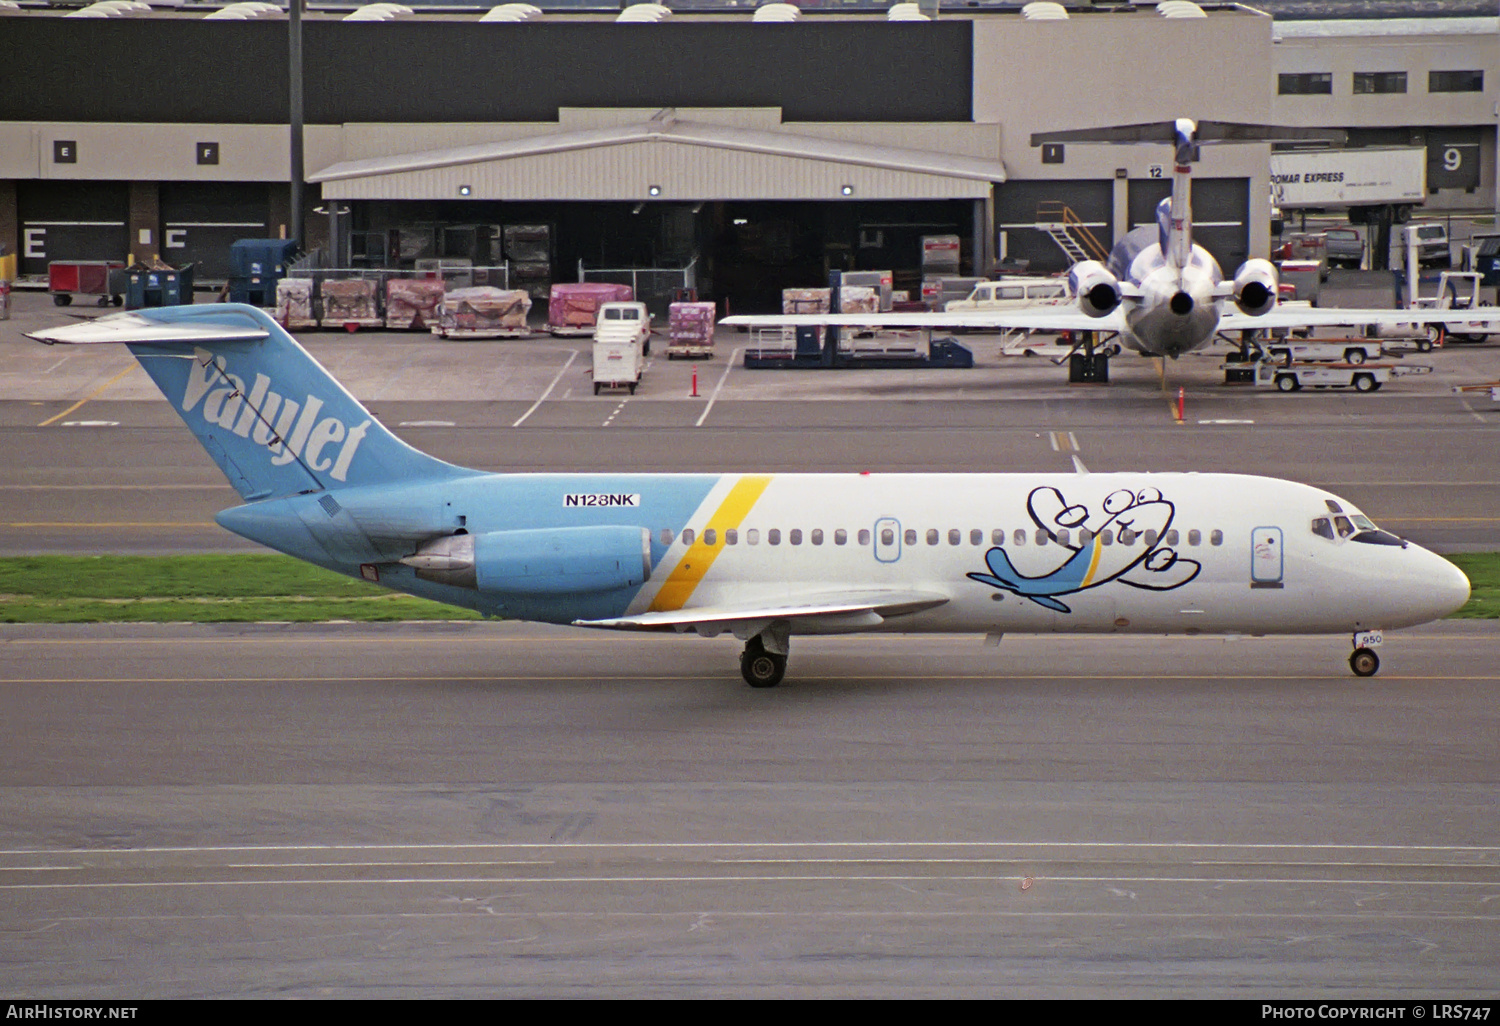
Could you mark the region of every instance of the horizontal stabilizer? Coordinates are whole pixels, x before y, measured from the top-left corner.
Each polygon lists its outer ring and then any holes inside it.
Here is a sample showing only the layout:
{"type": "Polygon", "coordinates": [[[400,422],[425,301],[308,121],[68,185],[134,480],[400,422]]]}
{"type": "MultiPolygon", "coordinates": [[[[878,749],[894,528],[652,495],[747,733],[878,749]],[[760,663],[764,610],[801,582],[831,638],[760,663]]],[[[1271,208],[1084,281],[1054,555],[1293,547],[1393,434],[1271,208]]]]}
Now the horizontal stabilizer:
{"type": "MultiPolygon", "coordinates": [[[[1195,142],[1200,143],[1249,143],[1279,141],[1321,141],[1340,146],[1347,140],[1347,132],[1335,129],[1311,128],[1203,120],[1196,122],[1195,142]]],[[[1036,133],[1031,136],[1030,143],[1033,147],[1057,142],[1138,143],[1174,143],[1179,121],[1161,121],[1141,124],[1036,133]]]]}
{"type": "Polygon", "coordinates": [[[914,613],[939,606],[949,601],[948,596],[929,592],[880,590],[835,594],[825,593],[783,603],[747,603],[741,606],[722,604],[669,611],[656,611],[618,618],[573,622],[577,626],[626,630],[686,630],[701,625],[714,625],[726,629],[737,622],[805,621],[817,618],[857,620],[863,615],[874,614],[863,626],[875,626],[887,618],[914,613]]]}
{"type": "Polygon", "coordinates": [[[73,324],[26,333],[28,337],[45,344],[98,344],[102,343],[180,345],[188,346],[222,342],[259,340],[268,337],[269,331],[247,318],[243,324],[215,322],[187,321],[165,323],[132,311],[85,320],[73,324]]]}

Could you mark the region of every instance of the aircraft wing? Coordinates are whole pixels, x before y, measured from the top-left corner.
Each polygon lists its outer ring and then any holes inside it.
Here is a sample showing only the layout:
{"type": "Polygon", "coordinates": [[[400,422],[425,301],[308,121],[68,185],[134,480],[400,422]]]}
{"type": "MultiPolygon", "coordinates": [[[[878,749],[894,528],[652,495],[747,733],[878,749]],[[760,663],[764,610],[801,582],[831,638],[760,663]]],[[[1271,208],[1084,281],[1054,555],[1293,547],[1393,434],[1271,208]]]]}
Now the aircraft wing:
{"type": "Polygon", "coordinates": [[[1486,321],[1500,331],[1500,307],[1480,307],[1476,309],[1417,309],[1296,308],[1284,309],[1278,308],[1259,316],[1250,316],[1228,309],[1220,316],[1219,331],[1335,326],[1438,324],[1473,324],[1486,321]]]}
{"type": "Polygon", "coordinates": [[[1040,306],[1003,311],[883,313],[737,315],[723,319],[720,323],[727,326],[771,327],[834,326],[899,329],[903,328],[934,329],[953,328],[1050,331],[1124,331],[1124,316],[1118,309],[1103,317],[1090,317],[1072,305],[1059,306],[1040,306]]]}
{"type": "Polygon", "coordinates": [[[45,344],[147,343],[162,344],[190,344],[265,339],[270,333],[248,318],[243,318],[243,323],[233,323],[237,318],[229,317],[223,322],[186,321],[178,322],[156,320],[138,313],[128,312],[82,320],[76,323],[55,328],[25,333],[28,337],[45,344]]]}
{"type": "Polygon", "coordinates": [[[950,597],[939,593],[883,589],[839,593],[821,592],[774,603],[749,602],[742,605],[724,604],[685,608],[673,611],[655,611],[612,619],[574,621],[575,626],[625,630],[673,630],[681,632],[703,628],[699,633],[715,634],[738,627],[755,626],[757,632],[773,621],[790,621],[829,630],[857,630],[873,628],[889,618],[922,611],[947,603],[950,597]]]}

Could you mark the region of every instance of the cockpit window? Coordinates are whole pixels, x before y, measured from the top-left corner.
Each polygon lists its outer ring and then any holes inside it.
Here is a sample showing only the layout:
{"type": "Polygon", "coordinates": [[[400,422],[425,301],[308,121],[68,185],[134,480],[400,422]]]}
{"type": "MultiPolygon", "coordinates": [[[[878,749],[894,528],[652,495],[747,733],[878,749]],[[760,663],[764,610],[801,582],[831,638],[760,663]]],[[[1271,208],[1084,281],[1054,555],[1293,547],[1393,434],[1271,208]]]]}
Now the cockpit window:
{"type": "Polygon", "coordinates": [[[1325,504],[1331,513],[1338,514],[1343,512],[1342,508],[1339,503],[1330,499],[1325,500],[1325,504]]]}
{"type": "Polygon", "coordinates": [[[1334,517],[1334,522],[1336,526],[1339,537],[1347,538],[1354,534],[1354,526],[1347,517],[1342,516],[1334,517]]]}
{"type": "Polygon", "coordinates": [[[1406,543],[1397,536],[1383,530],[1376,529],[1372,530],[1361,530],[1352,537],[1351,541],[1369,544],[1387,545],[1404,547],[1406,543]]]}
{"type": "Polygon", "coordinates": [[[1335,537],[1331,522],[1327,517],[1321,517],[1313,520],[1311,525],[1312,531],[1314,534],[1332,541],[1335,537]]]}

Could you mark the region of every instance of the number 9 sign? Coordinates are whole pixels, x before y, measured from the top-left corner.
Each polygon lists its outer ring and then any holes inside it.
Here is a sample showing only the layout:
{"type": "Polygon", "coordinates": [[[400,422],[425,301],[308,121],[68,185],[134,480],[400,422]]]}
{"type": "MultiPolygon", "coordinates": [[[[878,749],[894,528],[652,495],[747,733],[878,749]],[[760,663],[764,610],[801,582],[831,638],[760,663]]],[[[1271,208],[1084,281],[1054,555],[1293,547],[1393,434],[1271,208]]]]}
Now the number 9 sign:
{"type": "Polygon", "coordinates": [[[1462,153],[1459,148],[1450,146],[1443,151],[1443,166],[1446,171],[1455,172],[1461,169],[1462,165],[1462,153]]]}

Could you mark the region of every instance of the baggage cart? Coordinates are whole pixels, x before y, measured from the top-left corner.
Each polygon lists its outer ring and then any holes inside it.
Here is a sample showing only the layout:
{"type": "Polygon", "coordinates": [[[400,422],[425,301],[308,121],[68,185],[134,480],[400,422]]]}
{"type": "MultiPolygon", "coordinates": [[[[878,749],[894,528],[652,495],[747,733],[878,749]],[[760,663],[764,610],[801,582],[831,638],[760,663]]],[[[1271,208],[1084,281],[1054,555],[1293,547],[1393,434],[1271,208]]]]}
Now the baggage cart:
{"type": "Polygon", "coordinates": [[[527,318],[531,305],[530,295],[524,290],[507,290],[484,285],[447,291],[439,307],[439,321],[431,330],[442,338],[517,338],[530,336],[527,318]]]}
{"type": "Polygon", "coordinates": [[[120,261],[94,260],[90,261],[53,261],[48,264],[48,290],[57,306],[66,306],[71,304],[75,295],[94,296],[99,306],[119,305],[120,300],[111,295],[109,287],[110,270],[124,269],[124,263],[120,261]]]}
{"type": "Polygon", "coordinates": [[[709,302],[674,302],[669,307],[669,335],[667,353],[669,359],[697,357],[711,358],[713,354],[713,337],[716,318],[716,304],[709,302]]]}
{"type": "Polygon", "coordinates": [[[594,333],[599,307],[606,302],[630,302],[633,298],[632,288],[625,284],[594,282],[554,283],[549,291],[548,330],[555,336],[589,335],[594,333]]]}
{"type": "Polygon", "coordinates": [[[394,330],[426,330],[437,326],[441,320],[438,310],[447,288],[441,279],[403,279],[393,278],[386,282],[386,304],[384,324],[386,328],[394,330]]]}
{"type": "Polygon", "coordinates": [[[321,302],[321,326],[325,328],[341,328],[352,333],[361,327],[381,327],[384,323],[377,309],[377,282],[356,277],[352,279],[325,280],[320,284],[321,302]]]}

